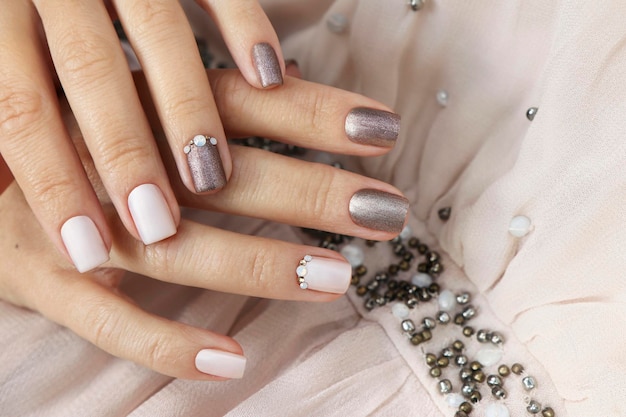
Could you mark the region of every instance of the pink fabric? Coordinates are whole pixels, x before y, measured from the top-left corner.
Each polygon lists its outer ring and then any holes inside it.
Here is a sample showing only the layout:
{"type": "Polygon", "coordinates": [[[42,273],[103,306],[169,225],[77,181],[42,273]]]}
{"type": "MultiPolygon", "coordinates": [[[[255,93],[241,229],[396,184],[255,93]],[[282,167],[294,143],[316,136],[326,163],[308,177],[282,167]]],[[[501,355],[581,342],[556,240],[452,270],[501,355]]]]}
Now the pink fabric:
{"type": "MultiPolygon", "coordinates": [[[[519,361],[537,378],[540,388],[534,398],[553,407],[558,416],[585,417],[626,416],[626,361],[622,352],[626,334],[626,258],[625,207],[626,115],[626,5],[620,2],[598,4],[586,1],[427,1],[425,9],[413,13],[404,0],[311,0],[307,1],[263,0],[282,38],[285,56],[297,59],[306,78],[363,93],[385,102],[402,115],[402,133],[397,147],[387,157],[342,160],[351,169],[394,183],[412,200],[411,225],[416,234],[443,251],[448,268],[444,274],[447,287],[471,289],[481,313],[474,326],[501,330],[506,338],[505,361],[519,361]],[[506,232],[511,218],[519,213],[531,218],[533,231],[518,240],[506,232]],[[347,16],[350,28],[343,34],[331,33],[325,21],[333,12],[347,16]],[[436,215],[438,208],[452,206],[453,217],[445,224],[436,215]],[[448,105],[442,108],[434,98],[439,88],[448,92],[448,105]],[[540,108],[534,121],[528,121],[524,114],[531,105],[540,108]]],[[[387,306],[367,314],[354,293],[329,305],[265,301],[170,286],[140,277],[128,280],[129,291],[151,310],[233,335],[243,346],[249,361],[245,379],[226,383],[203,383],[169,379],[108,355],[35,314],[0,303],[0,411],[10,416],[151,416],[200,415],[263,416],[390,415],[453,416],[423,362],[422,351],[408,343],[387,306]]],[[[241,231],[299,241],[304,237],[289,227],[213,216],[205,220],[241,231]]],[[[525,416],[522,387],[514,386],[507,401],[512,416],[525,416]]],[[[186,6],[200,32],[214,33],[189,1],[186,6]]],[[[386,265],[386,253],[368,255],[368,265],[386,265]]]]}

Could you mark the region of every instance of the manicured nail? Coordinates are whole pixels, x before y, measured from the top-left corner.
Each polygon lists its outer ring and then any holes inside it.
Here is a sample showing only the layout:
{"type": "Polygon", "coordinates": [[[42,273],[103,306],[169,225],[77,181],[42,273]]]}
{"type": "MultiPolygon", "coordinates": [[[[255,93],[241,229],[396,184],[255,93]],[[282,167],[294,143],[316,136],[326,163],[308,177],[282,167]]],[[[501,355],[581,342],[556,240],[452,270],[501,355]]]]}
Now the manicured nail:
{"type": "Polygon", "coordinates": [[[147,245],[160,241],[175,234],[176,232],[176,226],[168,205],[160,189],[155,184],[142,184],[130,192],[128,199],[128,204],[130,212],[136,227],[143,242],[147,245]]]}
{"type": "Polygon", "coordinates": [[[201,372],[215,376],[234,379],[239,379],[243,377],[246,365],[247,359],[243,356],[236,354],[213,349],[204,349],[197,353],[195,360],[195,367],[201,372]]]}
{"type": "Polygon", "coordinates": [[[305,255],[296,268],[296,274],[298,278],[298,283],[301,289],[310,289],[325,292],[342,294],[346,292],[350,284],[352,272],[352,267],[348,262],[340,260],[321,257],[314,257],[310,255],[305,255]]]}
{"type": "Polygon", "coordinates": [[[283,79],[281,70],[275,50],[269,43],[259,43],[254,45],[252,52],[253,63],[256,69],[260,81],[263,88],[266,88],[283,84],[283,79]]]}
{"type": "Polygon", "coordinates": [[[77,216],[69,219],[65,222],[61,228],[61,236],[67,250],[77,270],[82,273],[93,269],[109,260],[109,254],[105,244],[94,222],[88,216],[77,216]]]}
{"type": "Polygon", "coordinates": [[[226,177],[217,145],[218,141],[214,137],[202,135],[196,135],[184,148],[195,189],[199,193],[222,189],[226,184],[226,177]]]}
{"type": "Polygon", "coordinates": [[[401,196],[373,189],[364,189],[355,193],[352,197],[349,204],[349,210],[351,218],[357,225],[371,229],[393,233],[399,233],[402,231],[405,219],[407,215],[409,204],[408,200],[401,196]]]}
{"type": "Polygon", "coordinates": [[[351,141],[359,144],[383,147],[391,147],[394,145],[399,133],[400,123],[400,116],[394,113],[370,108],[355,108],[350,111],[345,120],[345,130],[346,134],[351,141]]]}

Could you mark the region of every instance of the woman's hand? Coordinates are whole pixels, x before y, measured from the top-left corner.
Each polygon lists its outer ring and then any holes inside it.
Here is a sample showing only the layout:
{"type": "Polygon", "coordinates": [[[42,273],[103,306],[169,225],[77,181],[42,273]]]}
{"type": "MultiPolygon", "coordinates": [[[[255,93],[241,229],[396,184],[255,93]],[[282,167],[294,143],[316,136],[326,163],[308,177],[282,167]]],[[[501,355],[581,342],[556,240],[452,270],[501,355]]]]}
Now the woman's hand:
{"type": "MultiPolygon", "coordinates": [[[[0,150],[44,230],[61,252],[65,251],[67,236],[75,234],[78,227],[87,228],[99,236],[100,257],[94,257],[89,269],[107,260],[112,238],[101,207],[61,118],[55,86],[57,76],[76,117],[97,170],[123,224],[131,235],[149,245],[175,234],[180,220],[179,208],[157,148],[111,19],[119,18],[145,73],[158,115],[182,180],[188,189],[196,193],[210,193],[223,188],[232,171],[232,164],[223,128],[189,23],[178,1],[160,0],[4,0],[0,17],[0,150]],[[200,154],[195,150],[188,154],[183,150],[195,137],[216,142],[216,146],[205,147],[200,154]],[[145,206],[150,206],[160,214],[157,218],[145,206]]],[[[256,0],[197,0],[218,25],[230,50],[246,81],[256,88],[271,88],[282,84],[284,65],[277,36],[263,11],[256,0]]]]}
{"type": "MultiPolygon", "coordinates": [[[[178,233],[169,239],[146,247],[129,234],[108,199],[75,125],[66,110],[66,122],[89,176],[103,203],[112,234],[111,260],[102,268],[80,275],[49,243],[16,184],[12,184],[0,197],[0,253],[5,260],[0,265],[0,298],[40,312],[114,355],[132,360],[164,374],[183,378],[209,380],[241,377],[246,364],[242,349],[233,339],[206,330],[167,320],[144,311],[118,291],[118,285],[125,269],[163,281],[232,293],[279,299],[309,301],[331,301],[347,290],[351,277],[351,266],[335,251],[235,233],[185,220],[181,221],[178,233]],[[299,279],[295,269],[302,265],[309,271],[299,279]]],[[[390,239],[400,232],[406,220],[408,203],[396,189],[384,183],[329,166],[298,160],[256,149],[232,146],[233,164],[231,180],[219,195],[199,196],[190,192],[176,176],[174,162],[163,145],[164,157],[176,197],[184,206],[268,219],[293,225],[332,231],[372,239],[390,239]]],[[[209,76],[224,127],[231,136],[263,136],[302,146],[355,155],[381,154],[381,148],[366,144],[379,139],[381,122],[393,117],[380,104],[358,95],[288,77],[283,88],[267,93],[251,88],[237,71],[212,71],[209,76]]],[[[79,240],[75,252],[77,265],[89,244],[79,240]]],[[[145,80],[138,78],[139,92],[146,88],[145,80]]]]}

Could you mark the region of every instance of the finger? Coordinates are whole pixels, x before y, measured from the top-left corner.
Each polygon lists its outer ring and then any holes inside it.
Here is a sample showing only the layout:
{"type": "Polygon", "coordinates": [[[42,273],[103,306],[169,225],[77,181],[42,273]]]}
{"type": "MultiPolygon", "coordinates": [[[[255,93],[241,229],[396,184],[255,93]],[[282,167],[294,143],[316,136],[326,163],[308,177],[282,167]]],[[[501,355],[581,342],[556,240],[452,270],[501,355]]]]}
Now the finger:
{"type": "Polygon", "coordinates": [[[71,259],[78,270],[83,272],[94,268],[107,260],[111,239],[101,207],[82,167],[62,122],[54,87],[47,70],[46,53],[39,41],[37,14],[30,3],[11,0],[3,4],[3,11],[0,15],[0,97],[0,151],[24,192],[29,203],[46,232],[59,250],[71,259]]]}
{"type": "Polygon", "coordinates": [[[142,65],[158,115],[176,161],[180,175],[189,190],[201,193],[213,192],[224,187],[231,170],[231,162],[225,136],[204,68],[199,55],[196,42],[180,2],[168,0],[115,0],[114,4],[130,41],[142,65]]]}
{"type": "Polygon", "coordinates": [[[388,240],[398,235],[406,224],[408,212],[408,201],[399,190],[386,183],[322,164],[307,162],[248,147],[232,146],[233,162],[233,173],[230,183],[219,195],[199,197],[186,192],[182,186],[175,187],[179,201],[185,206],[265,219],[288,224],[376,240],[388,240]]]}
{"type": "Polygon", "coordinates": [[[266,14],[256,0],[232,0],[227,2],[218,0],[196,0],[212,17],[219,29],[233,58],[244,77],[249,84],[258,88],[271,88],[282,85],[285,68],[281,48],[276,34],[266,14]]]}
{"type": "Polygon", "coordinates": [[[175,233],[180,214],[146,118],[143,112],[122,50],[104,5],[100,0],[75,1],[65,0],[54,2],[40,0],[34,2],[42,19],[54,63],[68,99],[103,182],[120,216],[128,230],[137,238],[148,244],[164,239],[175,233]]]}

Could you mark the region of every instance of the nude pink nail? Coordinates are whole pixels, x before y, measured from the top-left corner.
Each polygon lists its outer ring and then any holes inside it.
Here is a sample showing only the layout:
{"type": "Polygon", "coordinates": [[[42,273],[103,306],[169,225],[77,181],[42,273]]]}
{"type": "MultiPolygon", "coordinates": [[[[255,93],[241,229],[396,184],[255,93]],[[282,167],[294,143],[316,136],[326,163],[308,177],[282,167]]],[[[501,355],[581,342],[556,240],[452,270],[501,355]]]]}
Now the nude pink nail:
{"type": "Polygon", "coordinates": [[[195,359],[195,367],[201,372],[215,376],[234,379],[239,379],[243,377],[247,361],[247,360],[244,356],[214,349],[204,349],[199,351],[195,359]]]}
{"type": "Polygon", "coordinates": [[[105,244],[94,222],[88,216],[76,216],[67,220],[61,228],[61,236],[67,251],[77,270],[82,273],[93,269],[109,260],[109,254],[105,244]]]}
{"type": "Polygon", "coordinates": [[[129,195],[128,200],[129,210],[142,241],[147,245],[160,241],[175,234],[176,232],[176,225],[166,200],[161,191],[155,184],[142,184],[133,189],[129,195]]]}

